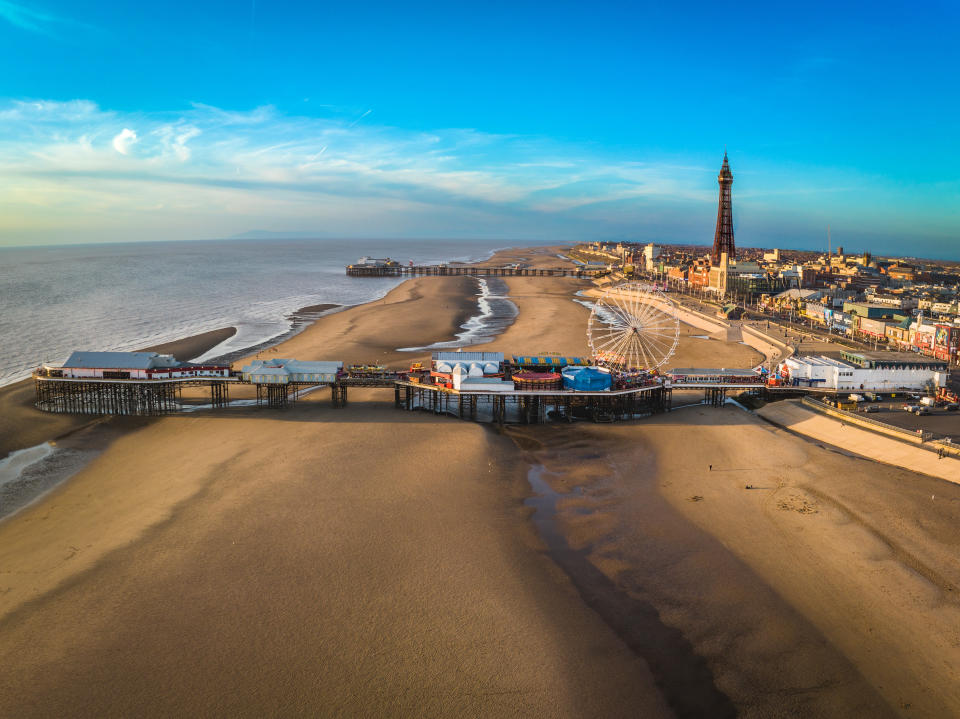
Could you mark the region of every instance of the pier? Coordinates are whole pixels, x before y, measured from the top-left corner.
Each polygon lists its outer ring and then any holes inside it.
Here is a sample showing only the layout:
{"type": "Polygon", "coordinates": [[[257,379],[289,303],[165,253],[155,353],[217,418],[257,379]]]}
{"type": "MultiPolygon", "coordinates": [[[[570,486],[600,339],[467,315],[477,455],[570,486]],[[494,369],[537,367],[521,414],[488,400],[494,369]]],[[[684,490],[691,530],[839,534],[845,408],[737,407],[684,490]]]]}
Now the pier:
{"type": "Polygon", "coordinates": [[[388,265],[356,264],[346,266],[346,276],[357,277],[396,277],[419,276],[460,276],[483,277],[572,277],[584,279],[593,279],[607,275],[610,271],[605,268],[540,268],[518,267],[487,267],[467,265],[460,266],[436,265],[406,265],[394,264],[388,265]]]}
{"type": "Polygon", "coordinates": [[[181,393],[185,387],[206,387],[210,397],[209,410],[230,407],[230,385],[255,387],[257,406],[280,410],[294,403],[304,391],[330,386],[332,407],[346,408],[349,388],[376,388],[393,391],[395,408],[411,411],[420,410],[480,422],[534,424],[555,421],[587,420],[597,422],[621,421],[671,410],[673,390],[699,390],[704,392],[704,403],[720,407],[730,392],[749,392],[763,397],[831,394],[825,389],[793,386],[771,387],[759,381],[717,370],[678,371],[675,377],[668,373],[655,382],[640,386],[600,391],[564,390],[560,389],[503,391],[459,390],[432,382],[423,374],[390,370],[353,375],[345,372],[330,381],[292,380],[282,383],[252,382],[238,373],[228,377],[199,377],[163,379],[63,378],[39,371],[33,374],[37,408],[47,412],[72,414],[156,416],[195,410],[196,406],[183,405],[181,393]]]}
{"type": "Polygon", "coordinates": [[[393,390],[395,407],[409,411],[419,410],[481,422],[534,424],[558,421],[587,420],[597,422],[621,421],[671,410],[673,391],[703,391],[705,404],[723,406],[730,391],[744,392],[765,397],[806,395],[823,389],[772,384],[759,372],[750,368],[676,368],[664,373],[606,366],[592,358],[554,355],[506,355],[502,352],[462,351],[434,351],[429,367],[418,361],[407,369],[392,369],[376,363],[344,365],[340,360],[255,359],[238,371],[226,365],[202,365],[176,361],[172,356],[149,352],[116,352],[74,351],[64,363],[45,363],[33,373],[38,410],[69,414],[153,416],[206,409],[215,410],[242,405],[281,409],[296,402],[304,394],[329,386],[333,408],[341,409],[347,406],[349,388],[393,390]],[[244,399],[231,406],[230,385],[254,389],[244,399]],[[209,403],[204,403],[204,390],[209,393],[209,403]],[[184,387],[194,390],[184,398],[184,387]]]}

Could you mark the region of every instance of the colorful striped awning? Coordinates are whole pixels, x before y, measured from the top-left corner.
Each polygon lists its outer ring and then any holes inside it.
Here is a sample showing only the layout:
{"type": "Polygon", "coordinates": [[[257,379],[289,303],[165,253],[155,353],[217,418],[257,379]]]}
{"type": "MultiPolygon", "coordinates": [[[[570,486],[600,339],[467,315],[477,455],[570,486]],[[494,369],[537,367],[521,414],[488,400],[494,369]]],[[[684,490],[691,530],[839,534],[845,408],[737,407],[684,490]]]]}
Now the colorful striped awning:
{"type": "Polygon", "coordinates": [[[555,367],[560,368],[572,365],[589,365],[591,361],[587,358],[579,357],[567,357],[549,355],[545,356],[512,356],[512,365],[524,367],[555,367]]]}

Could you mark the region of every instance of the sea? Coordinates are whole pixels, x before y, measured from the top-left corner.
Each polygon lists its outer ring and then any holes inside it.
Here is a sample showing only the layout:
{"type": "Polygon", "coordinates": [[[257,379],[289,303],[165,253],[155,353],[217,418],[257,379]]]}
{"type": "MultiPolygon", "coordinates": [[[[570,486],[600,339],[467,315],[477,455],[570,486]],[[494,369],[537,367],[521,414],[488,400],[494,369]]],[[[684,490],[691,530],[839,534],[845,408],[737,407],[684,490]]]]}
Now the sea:
{"type": "MultiPolygon", "coordinates": [[[[500,240],[441,240],[231,239],[227,240],[116,243],[60,246],[0,248],[0,387],[25,378],[44,361],[64,361],[72,350],[134,350],[225,327],[237,327],[236,335],[196,360],[209,359],[279,339],[291,332],[296,310],[318,304],[355,305],[379,299],[403,280],[396,278],[350,278],[344,268],[364,255],[420,264],[487,259],[498,249],[526,243],[500,240]]],[[[475,343],[495,334],[516,315],[500,281],[478,281],[478,311],[457,341],[463,344],[475,343]]]]}

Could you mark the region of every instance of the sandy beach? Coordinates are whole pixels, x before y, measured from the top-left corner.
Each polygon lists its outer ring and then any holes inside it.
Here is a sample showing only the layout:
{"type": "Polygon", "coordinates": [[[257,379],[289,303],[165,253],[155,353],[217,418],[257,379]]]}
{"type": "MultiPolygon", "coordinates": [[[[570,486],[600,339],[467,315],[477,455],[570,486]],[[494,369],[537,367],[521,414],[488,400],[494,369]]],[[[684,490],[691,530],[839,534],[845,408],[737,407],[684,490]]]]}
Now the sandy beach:
{"type": "MultiPolygon", "coordinates": [[[[960,486],[838,453],[776,428],[738,408],[691,407],[627,424],[512,427],[502,434],[479,424],[393,409],[389,390],[352,390],[347,409],[332,409],[328,391],[314,392],[289,410],[245,409],[138,420],[77,476],[0,526],[0,712],[3,716],[318,715],[367,716],[948,716],[960,714],[960,605],[957,601],[960,486]],[[531,496],[532,468],[542,496],[531,496]]],[[[467,278],[420,278],[403,283],[380,301],[323,317],[267,355],[404,365],[430,354],[397,350],[450,339],[475,308],[476,282],[467,278]]],[[[507,278],[506,283],[520,314],[503,335],[477,349],[585,354],[587,309],[571,296],[587,282],[560,278],[507,278]]],[[[754,366],[763,356],[745,345],[704,338],[684,327],[675,366],[754,366]]],[[[493,261],[525,259],[539,266],[557,266],[556,248],[504,252],[493,261]]]]}

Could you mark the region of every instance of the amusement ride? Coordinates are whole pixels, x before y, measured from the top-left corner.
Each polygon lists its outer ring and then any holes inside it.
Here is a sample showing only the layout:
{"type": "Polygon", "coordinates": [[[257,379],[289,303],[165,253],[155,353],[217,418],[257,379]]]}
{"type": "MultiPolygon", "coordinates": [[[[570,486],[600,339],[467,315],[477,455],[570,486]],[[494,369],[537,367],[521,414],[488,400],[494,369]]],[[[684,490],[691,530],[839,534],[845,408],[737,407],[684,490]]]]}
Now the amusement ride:
{"type": "Polygon", "coordinates": [[[655,287],[642,282],[628,282],[610,287],[594,302],[587,326],[588,341],[593,355],[598,363],[622,372],[644,370],[652,373],[665,364],[674,353],[679,342],[679,319],[672,300],[655,287]]]}

